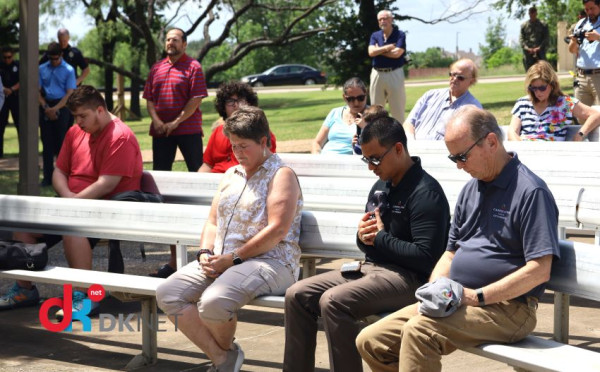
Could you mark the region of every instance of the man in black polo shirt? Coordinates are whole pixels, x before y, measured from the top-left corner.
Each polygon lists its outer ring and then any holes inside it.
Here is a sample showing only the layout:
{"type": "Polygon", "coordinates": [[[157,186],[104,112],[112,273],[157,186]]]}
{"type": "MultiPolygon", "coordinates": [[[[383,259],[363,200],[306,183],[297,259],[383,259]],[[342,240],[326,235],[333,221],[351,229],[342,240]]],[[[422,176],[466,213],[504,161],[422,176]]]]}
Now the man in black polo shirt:
{"type": "Polygon", "coordinates": [[[406,63],[405,56],[406,46],[405,33],[399,30],[397,26],[393,25],[393,14],[388,10],[383,10],[378,13],[377,18],[381,30],[374,32],[371,36],[368,51],[369,56],[373,58],[372,65],[373,66],[370,77],[370,91],[371,105],[379,104],[385,107],[386,99],[389,104],[391,116],[403,123],[405,110],[406,100],[404,81],[404,73],[402,67],[406,63]]]}
{"type": "Polygon", "coordinates": [[[353,372],[362,371],[362,362],[355,345],[355,339],[360,329],[360,320],[370,315],[393,311],[415,301],[414,293],[417,287],[426,282],[436,261],[442,254],[447,240],[450,217],[448,201],[439,183],[423,170],[418,157],[411,157],[407,149],[407,137],[401,124],[393,118],[383,117],[374,120],[363,129],[361,136],[362,159],[379,178],[369,194],[369,200],[378,200],[379,207],[372,212],[366,212],[358,223],[357,242],[359,249],[365,253],[365,262],[351,270],[335,270],[299,281],[286,290],[285,303],[285,335],[286,335],[283,371],[313,371],[315,366],[315,353],[318,317],[322,318],[329,347],[330,371],[353,372]]]}
{"type": "Polygon", "coordinates": [[[4,135],[5,129],[8,124],[9,111],[11,113],[13,122],[18,132],[19,124],[19,104],[18,100],[19,78],[19,65],[18,61],[14,60],[14,50],[10,47],[2,47],[2,61],[0,61],[0,75],[2,82],[5,101],[0,111],[0,158],[2,158],[4,154],[4,135]]]}

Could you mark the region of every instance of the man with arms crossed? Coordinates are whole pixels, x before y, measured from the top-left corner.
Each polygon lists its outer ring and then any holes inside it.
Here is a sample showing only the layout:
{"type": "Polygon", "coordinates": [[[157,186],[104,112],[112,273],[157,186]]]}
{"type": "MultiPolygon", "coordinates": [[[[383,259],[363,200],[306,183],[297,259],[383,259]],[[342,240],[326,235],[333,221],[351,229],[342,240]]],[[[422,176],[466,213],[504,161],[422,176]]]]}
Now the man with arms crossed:
{"type": "Polygon", "coordinates": [[[372,69],[370,77],[370,97],[372,105],[378,104],[385,107],[386,99],[390,107],[391,116],[402,123],[404,119],[406,100],[404,81],[404,72],[402,67],[406,62],[405,58],[406,44],[405,33],[399,30],[397,26],[393,25],[393,14],[388,10],[383,10],[378,13],[377,17],[379,26],[381,30],[374,32],[371,36],[368,49],[368,53],[372,60],[372,69]]]}
{"type": "Polygon", "coordinates": [[[455,111],[464,105],[471,104],[482,107],[478,100],[469,92],[469,88],[476,83],[477,79],[478,71],[477,67],[473,61],[469,59],[460,59],[450,65],[449,78],[450,76],[449,88],[435,89],[430,90],[423,95],[416,103],[403,125],[409,139],[426,140],[443,140],[447,122],[455,111]]]}
{"type": "MultiPolygon", "coordinates": [[[[108,111],[103,97],[94,87],[84,85],[74,90],[66,104],[74,117],[76,125],[72,126],[67,133],[52,178],[54,188],[60,197],[90,199],[109,199],[121,192],[139,190],[142,171],[142,157],[137,139],[129,127],[108,111]]],[[[92,270],[92,248],[98,240],[74,236],[44,236],[26,233],[14,233],[14,239],[28,243],[36,243],[40,237],[50,247],[59,242],[62,237],[66,259],[71,268],[92,270]]],[[[39,301],[39,295],[35,286],[30,282],[18,281],[10,290],[8,294],[0,298],[0,309],[5,309],[36,305],[39,301]]],[[[73,290],[73,311],[82,309],[84,299],[88,297],[83,290],[73,290]]],[[[93,302],[90,315],[97,313],[99,303],[93,302]]],[[[62,309],[56,315],[62,318],[62,309]]]]}
{"type": "Polygon", "coordinates": [[[359,321],[367,316],[395,310],[414,302],[414,291],[427,280],[435,263],[443,252],[447,238],[450,216],[448,202],[440,184],[423,170],[418,157],[411,157],[406,146],[406,136],[400,123],[395,119],[385,116],[374,120],[366,126],[361,135],[363,159],[379,178],[368,195],[371,201],[375,193],[385,192],[388,200],[372,213],[365,213],[358,225],[357,245],[365,254],[365,262],[354,272],[344,272],[335,270],[297,282],[287,290],[285,301],[285,341],[284,371],[314,371],[317,324],[318,317],[322,317],[329,348],[331,371],[347,372],[362,371],[362,362],[355,346],[355,339],[361,327],[359,321]]]}
{"type": "Polygon", "coordinates": [[[487,342],[511,343],[524,339],[535,327],[538,298],[544,293],[545,282],[549,280],[552,260],[559,257],[557,229],[558,211],[553,197],[545,183],[520,162],[516,154],[507,152],[503,147],[502,132],[492,114],[473,106],[466,106],[458,111],[446,128],[445,142],[450,154],[449,158],[473,177],[461,191],[456,206],[446,251],[436,265],[430,278],[430,287],[452,279],[453,290],[462,285],[455,312],[437,317],[423,315],[423,303],[410,305],[366,328],[359,334],[356,341],[359,352],[373,371],[441,371],[441,357],[454,351],[458,348],[471,347],[487,342]]]}

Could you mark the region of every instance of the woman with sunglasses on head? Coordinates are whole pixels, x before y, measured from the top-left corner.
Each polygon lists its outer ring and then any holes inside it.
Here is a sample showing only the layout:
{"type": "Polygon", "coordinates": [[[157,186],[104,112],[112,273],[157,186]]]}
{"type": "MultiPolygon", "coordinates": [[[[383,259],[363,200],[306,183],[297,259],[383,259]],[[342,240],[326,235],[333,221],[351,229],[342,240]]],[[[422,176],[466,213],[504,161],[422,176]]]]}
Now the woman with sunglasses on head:
{"type": "Polygon", "coordinates": [[[328,115],[313,142],[312,149],[313,154],[323,153],[332,154],[353,154],[352,140],[357,131],[357,126],[361,123],[362,114],[366,107],[367,89],[363,81],[356,77],[353,77],[345,82],[343,88],[343,97],[346,103],[345,106],[334,108],[328,115]]]}
{"type": "Polygon", "coordinates": [[[566,95],[561,91],[557,75],[551,65],[545,61],[539,61],[528,69],[525,84],[528,95],[517,100],[512,111],[512,118],[508,132],[508,139],[517,141],[526,140],[565,141],[567,133],[567,126],[575,123],[575,117],[582,125],[579,131],[571,140],[576,141],[582,141],[593,130],[600,125],[600,112],[582,103],[576,98],[566,95]]]}
{"type": "MultiPolygon", "coordinates": [[[[236,81],[231,81],[220,85],[216,93],[215,108],[221,117],[213,125],[213,130],[203,155],[203,163],[198,172],[224,173],[227,169],[239,163],[233,153],[230,142],[223,132],[223,125],[228,117],[229,117],[242,106],[258,106],[258,98],[256,93],[249,84],[236,81]]],[[[271,131],[271,139],[270,152],[276,152],[276,140],[275,136],[271,131]]]]}

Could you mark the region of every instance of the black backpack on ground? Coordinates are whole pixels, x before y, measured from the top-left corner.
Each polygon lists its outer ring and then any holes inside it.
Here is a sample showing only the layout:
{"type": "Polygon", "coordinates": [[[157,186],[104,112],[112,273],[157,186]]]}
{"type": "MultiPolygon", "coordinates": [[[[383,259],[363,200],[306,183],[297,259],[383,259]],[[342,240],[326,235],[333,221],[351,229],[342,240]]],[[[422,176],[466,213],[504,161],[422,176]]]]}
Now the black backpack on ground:
{"type": "Polygon", "coordinates": [[[48,255],[46,243],[30,244],[8,240],[0,240],[0,269],[3,270],[22,269],[27,270],[38,271],[44,269],[48,261],[48,255]]]}

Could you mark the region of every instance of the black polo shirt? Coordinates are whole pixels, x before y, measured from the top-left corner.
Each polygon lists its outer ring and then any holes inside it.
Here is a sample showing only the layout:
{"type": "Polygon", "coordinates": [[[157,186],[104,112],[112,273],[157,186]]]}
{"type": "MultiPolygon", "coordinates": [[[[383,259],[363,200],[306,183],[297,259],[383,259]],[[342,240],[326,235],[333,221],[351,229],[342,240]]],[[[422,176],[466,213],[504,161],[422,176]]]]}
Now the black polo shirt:
{"type": "Polygon", "coordinates": [[[443,189],[437,181],[422,169],[419,157],[411,157],[416,162],[406,173],[397,186],[393,187],[390,182],[378,180],[373,186],[369,194],[369,198],[378,190],[388,192],[389,209],[381,216],[385,229],[377,234],[373,246],[365,245],[357,238],[358,247],[366,254],[366,261],[384,265],[389,264],[396,265],[416,273],[421,281],[427,281],[433,268],[443,253],[447,242],[450,219],[449,205],[443,189]]]}
{"type": "Polygon", "coordinates": [[[0,76],[2,80],[3,86],[9,88],[13,86],[19,82],[19,62],[13,59],[13,62],[9,64],[6,64],[3,62],[0,63],[0,76]]]}

